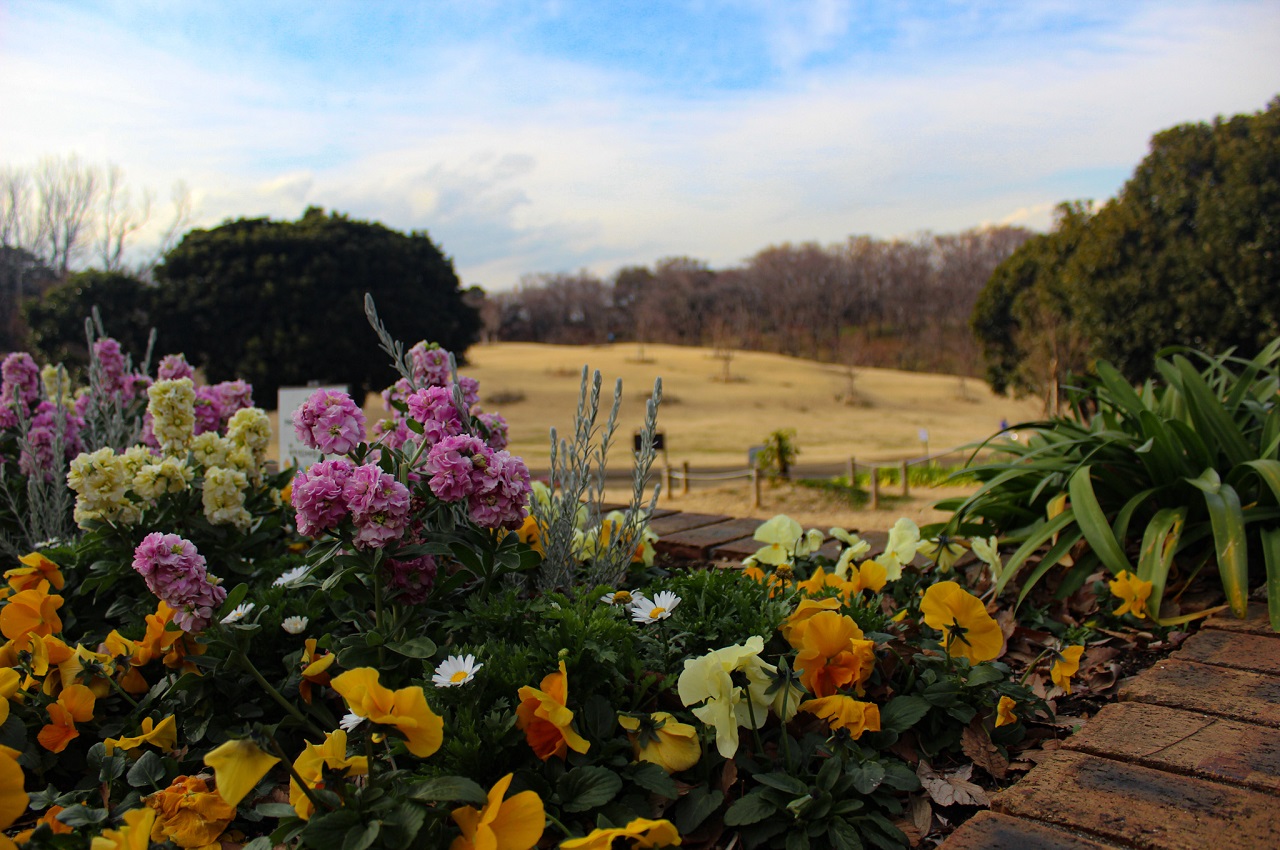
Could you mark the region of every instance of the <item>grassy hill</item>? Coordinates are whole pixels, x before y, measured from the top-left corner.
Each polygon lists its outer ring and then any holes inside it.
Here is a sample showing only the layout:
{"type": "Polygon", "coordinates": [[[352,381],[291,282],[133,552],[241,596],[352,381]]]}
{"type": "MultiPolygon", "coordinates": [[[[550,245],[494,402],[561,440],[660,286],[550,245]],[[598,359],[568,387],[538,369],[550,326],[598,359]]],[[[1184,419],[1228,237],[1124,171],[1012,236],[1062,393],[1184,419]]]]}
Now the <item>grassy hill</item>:
{"type": "MultiPolygon", "coordinates": [[[[711,349],[658,345],[638,345],[566,346],[519,343],[475,345],[468,352],[470,363],[460,371],[479,380],[483,408],[503,414],[510,423],[511,451],[524,457],[532,468],[545,468],[549,454],[548,429],[554,424],[563,435],[572,427],[583,364],[603,372],[602,406],[607,414],[615,379],[623,379],[623,405],[619,416],[618,451],[629,451],[632,435],[643,421],[644,403],[657,376],[663,379],[664,399],[657,418],[673,465],[687,460],[694,466],[746,466],[748,449],[776,428],[795,428],[802,464],[841,463],[852,454],[863,461],[920,455],[919,429],[927,429],[933,454],[992,434],[1003,420],[1013,423],[1038,417],[1041,410],[1037,401],[996,397],[982,381],[866,367],[850,372],[842,367],[773,354],[735,352],[725,381],[725,364],[711,349]]],[[[383,416],[380,402],[371,397],[367,410],[372,420],[383,416]]]]}

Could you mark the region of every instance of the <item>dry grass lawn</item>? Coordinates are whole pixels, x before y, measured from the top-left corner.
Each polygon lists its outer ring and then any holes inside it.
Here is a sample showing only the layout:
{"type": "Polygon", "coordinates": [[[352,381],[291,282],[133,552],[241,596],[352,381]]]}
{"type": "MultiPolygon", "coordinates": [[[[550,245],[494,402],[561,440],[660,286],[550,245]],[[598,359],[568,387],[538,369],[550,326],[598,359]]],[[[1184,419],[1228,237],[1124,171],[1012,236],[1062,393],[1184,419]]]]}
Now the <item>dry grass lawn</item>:
{"type": "MultiPolygon", "coordinates": [[[[643,421],[645,401],[656,377],[662,377],[664,398],[657,417],[672,464],[688,461],[694,467],[746,467],[748,449],[778,428],[795,428],[803,464],[840,463],[852,455],[862,460],[881,460],[920,455],[919,429],[927,429],[932,454],[986,437],[997,430],[1002,419],[1013,423],[1038,417],[1039,403],[996,397],[983,382],[950,376],[868,368],[857,368],[851,388],[846,368],[773,354],[737,352],[730,363],[731,382],[723,381],[723,364],[709,349],[645,344],[642,362],[638,345],[562,346],[521,343],[498,343],[471,347],[463,373],[478,378],[484,409],[501,413],[510,423],[511,451],[524,457],[531,468],[546,468],[549,453],[548,428],[554,424],[562,435],[572,428],[583,364],[600,370],[604,376],[603,407],[611,400],[614,380],[623,379],[623,398],[618,433],[629,452],[632,435],[643,421]]],[[[368,411],[373,417],[382,406],[376,403],[368,411]]]]}

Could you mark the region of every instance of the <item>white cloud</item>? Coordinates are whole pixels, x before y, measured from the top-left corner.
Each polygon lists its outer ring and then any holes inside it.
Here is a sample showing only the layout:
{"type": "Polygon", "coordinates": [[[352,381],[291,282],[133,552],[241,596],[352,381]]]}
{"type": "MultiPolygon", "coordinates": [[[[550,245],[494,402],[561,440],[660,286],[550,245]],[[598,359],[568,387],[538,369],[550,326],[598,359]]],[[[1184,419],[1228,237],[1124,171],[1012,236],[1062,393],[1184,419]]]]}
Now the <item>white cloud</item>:
{"type": "Polygon", "coordinates": [[[849,3],[814,2],[782,17],[770,45],[785,71],[770,87],[689,95],[644,85],[637,72],[604,71],[585,63],[521,50],[503,38],[423,51],[384,72],[320,81],[293,59],[248,63],[235,51],[194,56],[161,48],[144,37],[70,11],[17,21],[0,50],[0,113],[23,118],[0,125],[0,148],[10,164],[32,163],[43,154],[75,150],[89,160],[118,162],[133,183],[159,188],[184,178],[196,192],[204,226],[236,216],[296,217],[311,203],[430,233],[455,260],[464,282],[507,288],[523,273],[591,268],[605,273],[623,264],[685,253],[721,265],[735,263],[770,243],[960,229],[991,221],[1047,226],[1059,200],[1107,196],[1143,156],[1151,133],[1176,123],[1261,108],[1280,87],[1280,15],[1264,4],[1237,6],[1226,16],[1211,5],[1151,6],[1108,37],[1037,53],[1012,43],[982,55],[913,53],[906,67],[830,62],[804,67],[860,24],[849,3]]]}

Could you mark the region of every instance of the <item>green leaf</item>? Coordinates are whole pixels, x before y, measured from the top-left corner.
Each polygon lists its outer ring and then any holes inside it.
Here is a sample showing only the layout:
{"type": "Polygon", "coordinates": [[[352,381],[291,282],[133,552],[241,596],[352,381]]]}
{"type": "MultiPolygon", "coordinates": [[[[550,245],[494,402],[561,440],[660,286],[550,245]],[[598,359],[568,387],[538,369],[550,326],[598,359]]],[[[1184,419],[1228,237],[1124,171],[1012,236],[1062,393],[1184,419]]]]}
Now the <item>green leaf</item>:
{"type": "Polygon", "coordinates": [[[437,652],[437,645],[429,638],[424,636],[405,641],[386,644],[386,648],[400,655],[411,658],[423,659],[432,657],[437,652]]]}
{"type": "Polygon", "coordinates": [[[1002,593],[1006,584],[1014,577],[1023,563],[1029,557],[1075,521],[1075,512],[1069,507],[1051,520],[1045,521],[1034,531],[1029,536],[1007,562],[996,585],[996,597],[1002,593]]]}
{"type": "Polygon", "coordinates": [[[329,847],[340,846],[345,843],[348,830],[362,827],[362,815],[354,810],[341,808],[321,815],[313,815],[301,833],[304,843],[310,847],[329,847]]]}
{"type": "Polygon", "coordinates": [[[676,800],[679,795],[678,787],[673,779],[659,765],[648,762],[637,762],[627,768],[627,778],[640,787],[650,792],[670,800],[676,800]]]}
{"type": "Polygon", "coordinates": [[[881,711],[881,729],[901,733],[910,728],[927,714],[930,708],[929,702],[919,696],[904,695],[895,697],[888,702],[881,711]]]}
{"type": "Polygon", "coordinates": [[[847,771],[847,775],[852,779],[855,789],[860,793],[865,795],[873,793],[884,781],[886,776],[885,768],[881,763],[874,761],[868,761],[847,771]]]}
{"type": "Polygon", "coordinates": [[[435,777],[413,784],[406,795],[408,799],[423,802],[460,802],[481,805],[487,801],[487,794],[483,788],[471,779],[457,776],[435,777]]]}
{"type": "Polygon", "coordinates": [[[795,795],[807,794],[808,786],[797,778],[784,773],[772,772],[764,774],[756,774],[753,778],[759,783],[795,795]]]}
{"type": "Polygon", "coordinates": [[[788,831],[785,841],[785,850],[809,850],[810,846],[810,842],[807,833],[803,830],[794,828],[788,831]]]}
{"type": "Polygon", "coordinates": [[[760,793],[751,793],[734,802],[726,811],[724,818],[725,826],[742,826],[757,823],[777,813],[777,807],[769,801],[760,793]]]}
{"type": "Polygon", "coordinates": [[[229,592],[215,618],[220,619],[230,613],[236,606],[240,604],[248,593],[249,587],[247,583],[240,583],[229,592]]]}
{"type": "Polygon", "coordinates": [[[572,770],[560,778],[555,787],[564,810],[570,812],[583,812],[604,805],[614,798],[623,786],[622,780],[616,773],[603,767],[595,766],[582,766],[572,770]]]}
{"type": "Polygon", "coordinates": [[[1152,583],[1152,590],[1147,603],[1147,611],[1154,620],[1159,617],[1168,575],[1180,539],[1186,516],[1186,508],[1163,508],[1152,519],[1145,530],[1138,562],[1138,578],[1152,583]]]}
{"type": "Polygon", "coordinates": [[[1244,521],[1238,496],[1232,487],[1223,483],[1216,492],[1204,491],[1204,497],[1209,511],[1220,576],[1227,599],[1235,616],[1242,619],[1247,616],[1248,575],[1247,544],[1244,521]]]}
{"type": "Polygon", "coordinates": [[[258,836],[243,846],[240,850],[271,850],[275,845],[269,836],[258,836]]]}
{"type": "Polygon", "coordinates": [[[346,833],[343,841],[341,850],[367,850],[377,839],[381,831],[382,823],[376,819],[362,825],[351,828],[346,833]]]}
{"type": "Polygon", "coordinates": [[[165,767],[161,758],[154,750],[147,750],[129,770],[126,779],[130,786],[136,788],[148,787],[159,788],[165,775],[165,767]]]}
{"type": "Polygon", "coordinates": [[[834,818],[829,821],[827,831],[833,850],[863,850],[863,844],[856,830],[843,818],[834,818]]]}
{"type": "Polygon", "coordinates": [[[681,834],[691,833],[719,808],[724,798],[722,791],[709,789],[705,786],[696,786],[681,798],[676,807],[675,825],[681,834]]]}
{"type": "Polygon", "coordinates": [[[1260,532],[1267,576],[1267,593],[1270,624],[1274,632],[1280,632],[1280,528],[1264,529],[1260,532]]]}
{"type": "Polygon", "coordinates": [[[295,817],[296,813],[293,807],[286,803],[262,803],[255,807],[253,811],[262,817],[277,818],[295,817]]]}
{"type": "Polygon", "coordinates": [[[105,824],[108,818],[108,810],[79,805],[66,807],[55,816],[58,821],[73,828],[80,828],[105,824]]]}
{"type": "Polygon", "coordinates": [[[1003,680],[1005,676],[1004,671],[988,663],[981,663],[971,668],[964,682],[965,687],[976,687],[989,684],[1003,680]]]}
{"type": "Polygon", "coordinates": [[[1078,468],[1069,481],[1069,491],[1072,507],[1078,524],[1094,552],[1108,569],[1115,575],[1124,570],[1132,573],[1133,569],[1124,553],[1122,545],[1116,538],[1097,500],[1091,476],[1091,466],[1085,465],[1078,468]]]}

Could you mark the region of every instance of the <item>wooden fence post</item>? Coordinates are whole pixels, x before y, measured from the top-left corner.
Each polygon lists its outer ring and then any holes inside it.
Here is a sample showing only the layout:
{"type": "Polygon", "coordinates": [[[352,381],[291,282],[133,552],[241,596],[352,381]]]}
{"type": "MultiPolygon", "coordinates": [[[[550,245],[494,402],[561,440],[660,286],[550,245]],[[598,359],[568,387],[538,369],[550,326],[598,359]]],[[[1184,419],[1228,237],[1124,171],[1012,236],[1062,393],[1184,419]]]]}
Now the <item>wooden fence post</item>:
{"type": "Polygon", "coordinates": [[[758,467],[754,467],[751,471],[752,503],[752,508],[759,508],[761,505],[761,498],[760,471],[758,467]]]}
{"type": "Polygon", "coordinates": [[[856,489],[856,461],[854,456],[849,456],[847,464],[847,473],[850,489],[856,489]]]}
{"type": "Polygon", "coordinates": [[[873,465],[870,469],[871,504],[872,510],[879,510],[880,506],[880,493],[879,468],[873,465]]]}
{"type": "Polygon", "coordinates": [[[690,465],[687,460],[682,462],[682,482],[681,495],[688,495],[689,491],[689,481],[690,465]]]}
{"type": "Polygon", "coordinates": [[[663,483],[663,489],[669,498],[673,495],[672,490],[672,471],[670,465],[664,465],[662,473],[663,483]]]}
{"type": "Polygon", "coordinates": [[[907,459],[900,460],[900,472],[902,481],[903,495],[904,498],[909,497],[910,493],[909,476],[909,465],[907,459]]]}

